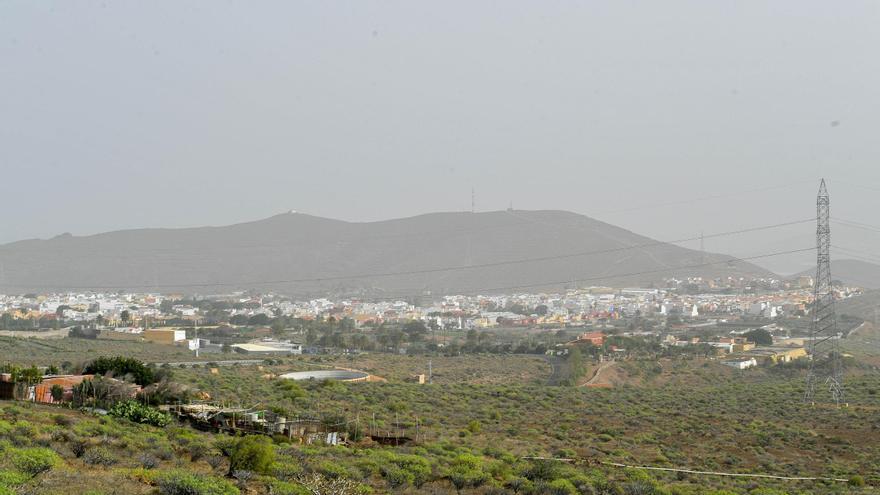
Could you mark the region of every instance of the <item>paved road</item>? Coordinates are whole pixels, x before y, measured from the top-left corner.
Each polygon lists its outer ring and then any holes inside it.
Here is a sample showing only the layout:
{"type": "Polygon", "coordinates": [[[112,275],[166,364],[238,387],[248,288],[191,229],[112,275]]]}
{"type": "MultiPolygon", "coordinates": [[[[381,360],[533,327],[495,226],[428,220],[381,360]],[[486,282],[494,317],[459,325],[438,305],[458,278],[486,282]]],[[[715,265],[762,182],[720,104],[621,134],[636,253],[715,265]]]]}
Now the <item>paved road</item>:
{"type": "Polygon", "coordinates": [[[257,365],[264,364],[264,359],[252,359],[250,360],[213,360],[193,361],[183,362],[153,363],[159,366],[165,365],[166,364],[173,367],[176,366],[194,366],[196,365],[201,366],[210,362],[214,365],[220,366],[247,365],[257,365]]]}

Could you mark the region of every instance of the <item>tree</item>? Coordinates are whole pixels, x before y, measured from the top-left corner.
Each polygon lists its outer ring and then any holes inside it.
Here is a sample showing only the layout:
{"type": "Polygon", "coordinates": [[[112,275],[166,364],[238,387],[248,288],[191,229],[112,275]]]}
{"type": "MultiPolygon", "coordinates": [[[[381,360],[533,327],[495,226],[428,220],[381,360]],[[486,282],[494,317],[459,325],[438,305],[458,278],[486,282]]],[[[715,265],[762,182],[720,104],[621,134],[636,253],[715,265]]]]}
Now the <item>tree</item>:
{"type": "Polygon", "coordinates": [[[169,314],[173,311],[173,307],[175,303],[175,301],[171,299],[163,299],[159,306],[160,311],[164,314],[169,314]]]}
{"type": "Polygon", "coordinates": [[[127,376],[131,376],[132,380],[136,383],[143,386],[151,384],[156,381],[153,370],[137,359],[124,357],[99,357],[87,365],[83,371],[84,374],[89,374],[104,375],[111,372],[115,375],[122,377],[127,376]]]}
{"type": "Polygon", "coordinates": [[[537,306],[536,306],[534,311],[537,315],[541,316],[545,316],[548,312],[548,308],[546,305],[542,304],[537,306]]]}
{"type": "Polygon", "coordinates": [[[587,368],[584,358],[578,346],[573,346],[569,352],[564,366],[565,376],[564,381],[567,385],[576,386],[579,380],[585,375],[587,368]]]}
{"type": "Polygon", "coordinates": [[[127,325],[131,320],[131,314],[129,310],[123,310],[120,315],[120,317],[123,323],[127,325]]]}
{"type": "Polygon", "coordinates": [[[410,342],[417,342],[423,340],[425,334],[429,331],[422,321],[418,320],[411,320],[404,325],[402,331],[406,333],[408,337],[410,342]]]}
{"type": "Polygon", "coordinates": [[[31,385],[40,383],[42,380],[43,374],[39,369],[32,365],[30,368],[13,368],[11,372],[11,377],[13,382],[19,382],[31,385]]]}
{"type": "Polygon", "coordinates": [[[250,325],[254,325],[265,326],[270,324],[270,319],[268,315],[260,313],[253,316],[249,318],[248,323],[250,325]]]}
{"type": "Polygon", "coordinates": [[[285,323],[282,318],[277,318],[273,320],[270,327],[274,336],[279,337],[283,336],[285,332],[286,327],[285,323]]]}
{"type": "Polygon", "coordinates": [[[233,325],[238,325],[240,326],[247,325],[249,321],[249,319],[246,315],[242,314],[238,314],[233,316],[230,318],[230,323],[233,325]]]}
{"type": "Polygon", "coordinates": [[[773,337],[767,330],[760,328],[744,333],[743,337],[759,346],[769,346],[773,344],[773,337]]]}

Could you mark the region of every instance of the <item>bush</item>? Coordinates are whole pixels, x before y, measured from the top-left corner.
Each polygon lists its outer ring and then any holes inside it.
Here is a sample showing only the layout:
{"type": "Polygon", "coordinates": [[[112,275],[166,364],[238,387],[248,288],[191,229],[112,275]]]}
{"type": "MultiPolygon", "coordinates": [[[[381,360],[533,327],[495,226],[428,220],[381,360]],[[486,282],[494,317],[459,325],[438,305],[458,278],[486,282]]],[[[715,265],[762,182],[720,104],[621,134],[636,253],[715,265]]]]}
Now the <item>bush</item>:
{"type": "Polygon", "coordinates": [[[251,471],[262,474],[269,474],[275,459],[275,451],[270,439],[264,436],[256,435],[242,437],[230,445],[224,446],[224,452],[230,459],[229,474],[241,470],[251,471]]]}
{"type": "Polygon", "coordinates": [[[172,419],[170,415],[149,406],[144,405],[139,402],[132,400],[118,402],[109,410],[109,414],[112,416],[129,420],[133,422],[161,427],[166,426],[171,423],[172,419]]]}
{"type": "Polygon", "coordinates": [[[312,495],[312,491],[311,491],[299,484],[295,483],[280,481],[271,482],[271,489],[270,493],[274,495],[312,495]]]}
{"type": "Polygon", "coordinates": [[[153,455],[149,453],[143,453],[138,456],[138,460],[141,465],[145,469],[153,469],[157,467],[160,463],[159,459],[153,455]]]}
{"type": "Polygon", "coordinates": [[[60,460],[58,454],[51,450],[46,448],[28,448],[24,449],[14,450],[11,455],[11,459],[14,466],[20,471],[32,477],[49,470],[56,466],[60,460]]]}
{"type": "Polygon", "coordinates": [[[182,470],[174,470],[162,473],[156,477],[156,482],[160,493],[164,495],[238,495],[240,492],[236,487],[227,481],[219,478],[206,476],[201,476],[182,470]]]}
{"type": "Polygon", "coordinates": [[[85,452],[87,450],[88,444],[85,440],[76,439],[71,442],[70,446],[71,450],[75,457],[80,458],[85,452]]]}
{"type": "Polygon", "coordinates": [[[858,487],[862,487],[865,486],[865,481],[863,477],[859,475],[855,475],[850,478],[848,482],[850,486],[858,487]]]}
{"type": "Polygon", "coordinates": [[[448,473],[447,477],[459,491],[467,486],[477,487],[488,481],[489,476],[482,468],[482,462],[480,458],[469,454],[462,454],[457,457],[453,463],[453,467],[448,473]]]}
{"type": "Polygon", "coordinates": [[[415,478],[413,474],[398,466],[394,465],[382,467],[382,473],[384,478],[391,487],[397,487],[409,484],[414,484],[415,478]]]}
{"type": "Polygon", "coordinates": [[[65,426],[63,427],[71,426],[74,422],[71,417],[59,414],[55,414],[52,418],[54,423],[59,426],[65,426]]]}
{"type": "Polygon", "coordinates": [[[86,450],[82,456],[83,462],[90,465],[110,466],[116,464],[117,460],[116,456],[114,455],[108,450],[102,447],[94,447],[86,450]]]}
{"type": "Polygon", "coordinates": [[[188,453],[189,451],[191,461],[195,462],[203,458],[207,453],[209,449],[206,445],[200,442],[193,442],[188,448],[188,453]]]}
{"type": "Polygon", "coordinates": [[[23,484],[28,481],[29,477],[25,474],[9,470],[0,470],[0,487],[6,488],[10,488],[19,485],[23,484]]]}
{"type": "Polygon", "coordinates": [[[567,479],[557,479],[549,484],[549,490],[551,494],[558,495],[577,495],[578,491],[576,487],[567,479]]]}

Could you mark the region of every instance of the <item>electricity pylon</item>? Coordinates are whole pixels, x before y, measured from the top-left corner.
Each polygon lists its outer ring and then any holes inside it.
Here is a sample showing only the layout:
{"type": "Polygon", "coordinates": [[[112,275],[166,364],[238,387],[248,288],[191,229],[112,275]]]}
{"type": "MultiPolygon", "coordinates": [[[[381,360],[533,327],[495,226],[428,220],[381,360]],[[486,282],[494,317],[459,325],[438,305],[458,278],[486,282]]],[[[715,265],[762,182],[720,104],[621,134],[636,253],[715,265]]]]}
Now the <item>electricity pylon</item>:
{"type": "Polygon", "coordinates": [[[817,268],[813,299],[809,346],[810,364],[804,398],[804,403],[815,403],[818,395],[823,387],[829,391],[832,399],[838,405],[845,402],[842,377],[843,373],[840,352],[840,334],[837,323],[830,267],[830,202],[824,179],[822,179],[817,198],[817,268]]]}

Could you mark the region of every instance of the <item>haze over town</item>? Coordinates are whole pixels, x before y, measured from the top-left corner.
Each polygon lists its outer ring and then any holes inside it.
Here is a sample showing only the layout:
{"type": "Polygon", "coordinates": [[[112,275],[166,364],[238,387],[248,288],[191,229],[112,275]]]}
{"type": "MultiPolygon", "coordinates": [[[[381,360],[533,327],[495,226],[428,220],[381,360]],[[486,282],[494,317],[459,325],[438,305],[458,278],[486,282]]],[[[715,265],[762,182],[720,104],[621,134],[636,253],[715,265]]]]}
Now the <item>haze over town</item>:
{"type": "Polygon", "coordinates": [[[79,2],[11,0],[0,3],[0,494],[129,495],[869,495],[880,487],[880,222],[876,218],[880,185],[880,57],[880,3],[781,0],[772,4],[698,1],[316,2],[79,2]]]}
{"type": "MultiPolygon", "coordinates": [[[[3,164],[0,207],[9,212],[0,225],[0,243],[67,232],[82,235],[127,228],[221,225],[264,218],[290,209],[350,221],[376,221],[438,211],[470,211],[472,189],[476,190],[476,210],[563,209],[589,216],[662,240],[808,217],[817,178],[828,177],[840,217],[864,222],[880,181],[873,135],[880,113],[871,89],[880,83],[880,63],[866,47],[879,45],[876,4],[856,1],[843,10],[824,2],[786,2],[738,7],[689,1],[660,4],[544,4],[516,1],[499,11],[488,4],[454,3],[443,8],[403,3],[227,5],[217,9],[178,5],[7,3],[0,21],[0,56],[5,62],[0,84],[0,158],[3,164]],[[37,186],[40,201],[29,200],[37,186]]],[[[791,230],[773,239],[757,236],[706,243],[709,250],[744,255],[796,246],[810,241],[810,230],[791,230]]],[[[769,269],[791,274],[809,266],[806,257],[766,261],[769,269]]],[[[876,239],[858,240],[864,248],[877,249],[876,239]]]]}

